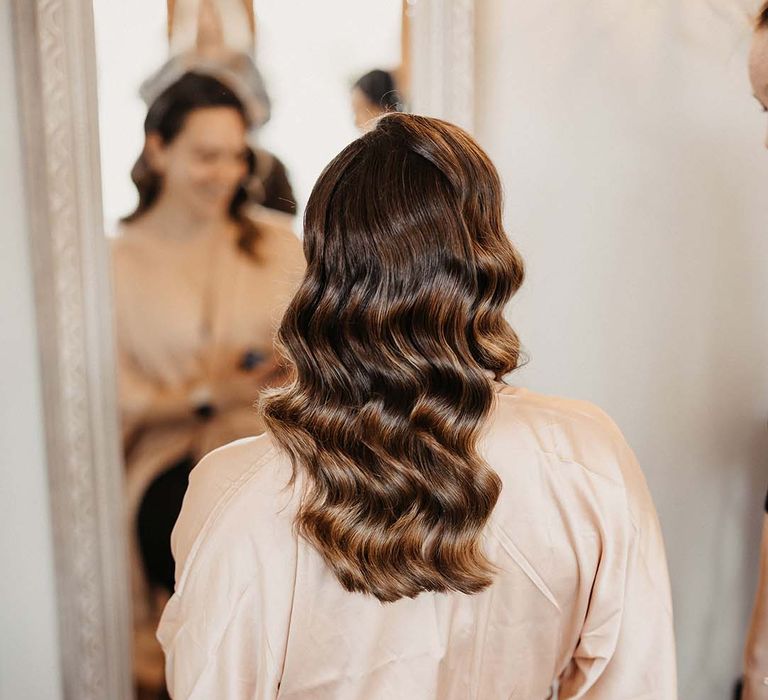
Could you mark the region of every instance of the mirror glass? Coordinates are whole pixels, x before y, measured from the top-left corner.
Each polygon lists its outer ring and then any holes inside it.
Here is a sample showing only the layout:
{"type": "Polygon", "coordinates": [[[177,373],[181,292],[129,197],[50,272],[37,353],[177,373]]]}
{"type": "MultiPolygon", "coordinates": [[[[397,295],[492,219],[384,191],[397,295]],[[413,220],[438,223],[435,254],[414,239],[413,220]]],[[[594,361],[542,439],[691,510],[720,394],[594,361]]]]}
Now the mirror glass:
{"type": "Polygon", "coordinates": [[[260,389],[280,380],[282,372],[273,344],[277,323],[303,271],[300,220],[313,183],[327,162],[382,112],[408,108],[408,4],[400,0],[337,0],[321,3],[289,3],[279,0],[142,0],[128,3],[94,0],[104,223],[112,264],[120,417],[125,475],[125,525],[130,561],[133,620],[134,684],[139,698],[164,697],[163,656],[154,635],[159,615],[173,588],[174,570],[169,537],[181,504],[190,471],[203,454],[229,441],[262,432],[254,403],[260,389]]]}

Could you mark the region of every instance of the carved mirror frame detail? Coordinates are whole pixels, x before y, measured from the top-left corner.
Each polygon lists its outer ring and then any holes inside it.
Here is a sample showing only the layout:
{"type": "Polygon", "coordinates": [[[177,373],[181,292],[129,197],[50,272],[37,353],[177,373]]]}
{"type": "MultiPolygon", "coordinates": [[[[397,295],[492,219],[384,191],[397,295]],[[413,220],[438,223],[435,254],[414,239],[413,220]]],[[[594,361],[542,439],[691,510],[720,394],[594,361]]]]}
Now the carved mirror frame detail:
{"type": "Polygon", "coordinates": [[[475,0],[407,0],[408,10],[411,14],[412,30],[412,51],[413,61],[412,72],[413,110],[417,113],[440,117],[457,124],[471,132],[474,127],[475,35],[475,0]]]}
{"type": "Polygon", "coordinates": [[[83,700],[131,698],[128,581],[122,517],[122,463],[119,452],[106,243],[102,226],[95,60],[92,11],[89,0],[13,0],[17,94],[25,163],[24,179],[34,286],[44,410],[46,451],[54,548],[59,640],[64,698],[83,700]]]}

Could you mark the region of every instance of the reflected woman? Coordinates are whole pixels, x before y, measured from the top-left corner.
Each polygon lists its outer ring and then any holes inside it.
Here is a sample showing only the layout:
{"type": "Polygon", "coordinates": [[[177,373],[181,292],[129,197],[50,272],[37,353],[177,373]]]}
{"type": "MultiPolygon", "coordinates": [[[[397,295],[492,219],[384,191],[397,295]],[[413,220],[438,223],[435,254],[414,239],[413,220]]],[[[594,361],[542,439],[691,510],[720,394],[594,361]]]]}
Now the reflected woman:
{"type": "Polygon", "coordinates": [[[272,342],[281,316],[303,273],[303,252],[286,216],[250,206],[243,185],[254,165],[246,142],[247,116],[240,101],[230,89],[212,76],[189,73],[166,89],[151,105],[145,121],[146,144],[131,174],[139,192],[138,209],[126,218],[113,250],[120,399],[127,481],[127,515],[132,541],[136,671],[139,686],[151,688],[162,686],[162,654],[153,636],[161,606],[172,592],[174,566],[170,549],[170,533],[181,506],[189,472],[202,455],[227,442],[262,431],[254,406],[259,391],[281,375],[272,342]]]}
{"type": "Polygon", "coordinates": [[[277,698],[342,700],[508,698],[544,700],[559,681],[559,699],[676,698],[671,604],[663,543],[654,507],[639,466],[617,427],[603,412],[588,403],[548,397],[503,384],[502,378],[519,364],[519,344],[502,311],[523,280],[523,264],[503,231],[500,180],[489,158],[465,132],[443,121],[395,113],[381,118],[373,130],[346,147],[327,167],[314,187],[305,213],[306,274],[283,319],[279,334],[292,371],[289,385],[267,392],[262,404],[268,433],[215,450],[195,470],[172,540],[176,563],[176,587],[157,632],[167,656],[167,677],[173,698],[277,698]]]}
{"type": "MultiPolygon", "coordinates": [[[[743,698],[747,700],[768,700],[768,497],[765,504],[766,512],[763,518],[763,524],[759,580],[746,647],[743,698]]],[[[765,1],[758,15],[750,53],[749,72],[754,95],[764,110],[768,112],[768,2],[765,1]]]]}
{"type": "Polygon", "coordinates": [[[351,92],[351,105],[353,113],[355,126],[363,133],[374,128],[376,119],[387,113],[403,109],[402,99],[397,89],[392,73],[379,69],[375,69],[360,77],[353,86],[351,92]]]}

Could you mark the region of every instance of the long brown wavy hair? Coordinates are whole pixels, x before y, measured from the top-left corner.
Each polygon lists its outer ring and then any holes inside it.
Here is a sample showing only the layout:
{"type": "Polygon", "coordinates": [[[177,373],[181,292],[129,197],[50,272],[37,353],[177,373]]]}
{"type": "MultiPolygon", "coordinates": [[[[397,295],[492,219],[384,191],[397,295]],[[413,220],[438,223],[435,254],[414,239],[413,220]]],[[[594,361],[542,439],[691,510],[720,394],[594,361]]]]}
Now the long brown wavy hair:
{"type": "MultiPolygon", "coordinates": [[[[160,94],[149,107],[144,124],[145,137],[154,132],[159,135],[164,144],[171,143],[182,130],[189,115],[198,109],[220,107],[232,108],[240,115],[247,128],[249,122],[247,112],[242,102],[230,88],[216,78],[202,73],[187,72],[160,94]]],[[[144,149],[131,170],[131,178],[138,192],[139,200],[136,209],[121,220],[127,223],[137,220],[154,205],[162,189],[162,176],[153,169],[144,149]]],[[[248,193],[244,183],[238,186],[230,203],[228,215],[239,226],[238,248],[251,257],[256,258],[256,245],[260,236],[258,226],[245,213],[249,203],[248,193]]],[[[250,177],[255,171],[255,155],[249,147],[246,152],[247,172],[250,177]]]]}
{"type": "Polygon", "coordinates": [[[503,231],[501,185],[493,164],[472,138],[458,127],[437,119],[396,113],[383,117],[375,129],[346,147],[324,170],[312,191],[305,214],[306,275],[283,319],[278,337],[293,374],[291,384],[263,395],[262,406],[268,430],[292,458],[295,479],[299,471],[305,484],[295,523],[299,533],[316,547],[346,590],[371,594],[385,602],[415,596],[422,591],[478,592],[491,583],[494,569],[481,550],[481,534],[500,494],[501,480],[475,451],[479,432],[495,401],[493,383],[518,366],[520,343],[501,312],[523,280],[523,263],[503,231]]]}

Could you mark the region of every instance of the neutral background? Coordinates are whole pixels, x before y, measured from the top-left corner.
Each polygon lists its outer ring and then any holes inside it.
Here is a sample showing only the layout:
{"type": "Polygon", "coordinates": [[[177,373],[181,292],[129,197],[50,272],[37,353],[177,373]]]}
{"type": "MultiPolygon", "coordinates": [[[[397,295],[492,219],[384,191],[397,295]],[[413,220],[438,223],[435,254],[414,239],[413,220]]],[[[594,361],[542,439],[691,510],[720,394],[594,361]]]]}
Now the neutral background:
{"type": "Polygon", "coordinates": [[[633,445],[646,472],[661,517],[670,560],[678,638],[681,700],[725,700],[739,671],[743,638],[755,584],[761,510],[768,478],[768,153],[763,148],[766,120],[751,95],[745,70],[750,29],[747,14],[756,3],[672,0],[617,2],[610,0],[478,0],[476,133],[498,163],[507,189],[507,227],[528,261],[528,280],[510,313],[532,359],[515,380],[545,392],[592,399],[615,417],[633,445]]]}

